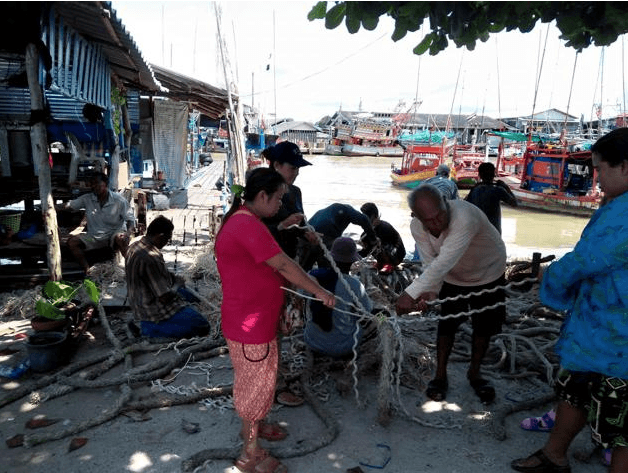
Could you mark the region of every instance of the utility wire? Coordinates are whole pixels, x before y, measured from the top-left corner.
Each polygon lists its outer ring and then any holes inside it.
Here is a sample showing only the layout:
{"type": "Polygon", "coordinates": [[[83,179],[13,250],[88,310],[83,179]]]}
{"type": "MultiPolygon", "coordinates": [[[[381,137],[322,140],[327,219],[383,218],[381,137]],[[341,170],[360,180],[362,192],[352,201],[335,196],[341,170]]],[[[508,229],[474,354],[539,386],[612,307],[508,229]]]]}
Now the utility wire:
{"type": "MultiPolygon", "coordinates": [[[[341,64],[366,49],[370,47],[390,33],[386,32],[371,42],[367,44],[361,48],[346,56],[334,63],[318,71],[314,72],[294,81],[285,84],[276,88],[280,89],[285,89],[292,86],[305,81],[311,78],[321,74],[341,64]]],[[[269,90],[254,93],[257,95],[262,94],[269,92],[269,90]]],[[[243,95],[240,97],[249,97],[249,95],[243,95]]]]}

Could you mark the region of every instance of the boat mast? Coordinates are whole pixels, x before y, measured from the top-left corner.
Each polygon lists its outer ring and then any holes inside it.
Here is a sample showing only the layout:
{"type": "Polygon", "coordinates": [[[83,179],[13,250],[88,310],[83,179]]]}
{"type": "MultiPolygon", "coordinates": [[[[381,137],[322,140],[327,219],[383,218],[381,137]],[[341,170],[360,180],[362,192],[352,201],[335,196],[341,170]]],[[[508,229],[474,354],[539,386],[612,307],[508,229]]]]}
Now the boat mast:
{"type": "Polygon", "coordinates": [[[598,137],[601,137],[602,127],[603,102],[603,85],[604,61],[605,47],[602,47],[601,58],[600,86],[600,101],[598,121],[598,137]]]}
{"type": "MultiPolygon", "coordinates": [[[[416,83],[415,96],[413,106],[412,123],[415,124],[417,123],[416,118],[416,114],[418,106],[419,81],[420,76],[421,64],[422,55],[419,55],[419,60],[418,64],[417,77],[416,83]]],[[[421,26],[420,35],[423,36],[423,23],[421,26]]],[[[416,132],[416,128],[412,128],[412,133],[416,132]]]]}
{"type": "MultiPolygon", "coordinates": [[[[277,113],[276,87],[276,41],[275,12],[273,9],[273,81],[274,103],[274,125],[276,126],[278,120],[277,113]]],[[[274,133],[274,128],[273,131],[274,133]]]]}
{"type": "MultiPolygon", "coordinates": [[[[580,52],[576,51],[574,62],[574,66],[573,68],[571,82],[569,92],[567,107],[563,128],[566,134],[568,116],[570,105],[571,97],[575,76],[577,61],[579,53],[580,52]]],[[[561,132],[561,138],[563,135],[561,130],[561,132]]]]}
{"type": "Polygon", "coordinates": [[[461,58],[455,87],[449,114],[447,121],[447,123],[445,129],[445,133],[446,133],[450,130],[451,126],[451,119],[457,91],[462,65],[463,64],[464,50],[463,50],[461,54],[461,58]]]}
{"type": "Polygon", "coordinates": [[[622,88],[623,96],[622,119],[622,126],[626,128],[626,108],[625,85],[625,78],[624,55],[624,37],[622,34],[622,88]]]}
{"type": "MultiPolygon", "coordinates": [[[[416,115],[418,104],[419,79],[420,75],[421,63],[421,56],[420,54],[419,59],[418,68],[414,102],[413,104],[412,123],[416,125],[416,115]]],[[[413,126],[412,130],[412,134],[416,132],[416,130],[413,126]]]]}
{"type": "Polygon", "coordinates": [[[223,67],[229,106],[227,112],[230,140],[231,145],[227,155],[229,163],[232,163],[233,184],[245,185],[245,173],[246,165],[245,148],[244,144],[245,140],[242,132],[244,128],[243,125],[242,102],[237,89],[236,80],[230,67],[228,67],[228,61],[225,42],[222,32],[221,23],[221,11],[217,3],[214,1],[214,9],[216,18],[218,43],[220,51],[220,56],[223,67]],[[236,106],[234,106],[232,88],[238,99],[236,106]]]}
{"type": "MultiPolygon", "coordinates": [[[[543,49],[543,53],[540,62],[537,66],[537,73],[533,103],[531,119],[533,129],[534,125],[534,116],[539,87],[541,77],[542,73],[544,60],[547,44],[549,33],[549,28],[550,24],[548,22],[548,26],[546,32],[545,43],[543,49]]],[[[539,49],[540,47],[540,41],[539,43],[539,49]]],[[[539,53],[540,56],[540,50],[539,53]]]]}

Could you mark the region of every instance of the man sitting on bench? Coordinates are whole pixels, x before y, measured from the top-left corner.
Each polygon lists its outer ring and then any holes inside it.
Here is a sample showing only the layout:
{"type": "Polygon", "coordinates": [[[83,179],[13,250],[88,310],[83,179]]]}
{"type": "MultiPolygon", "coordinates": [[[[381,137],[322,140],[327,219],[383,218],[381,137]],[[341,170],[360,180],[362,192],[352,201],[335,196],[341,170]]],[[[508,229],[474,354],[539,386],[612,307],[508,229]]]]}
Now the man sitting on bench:
{"type": "Polygon", "coordinates": [[[112,191],[108,188],[109,178],[103,173],[96,173],[90,179],[90,186],[93,192],[84,194],[75,199],[68,202],[66,207],[75,210],[85,210],[87,223],[85,232],[72,236],[68,239],[67,244],[74,257],[87,275],[90,267],[85,255],[85,251],[110,247],[114,252],[119,250],[123,257],[126,257],[131,233],[135,226],[135,219],[132,209],[126,200],[121,194],[112,191]]]}

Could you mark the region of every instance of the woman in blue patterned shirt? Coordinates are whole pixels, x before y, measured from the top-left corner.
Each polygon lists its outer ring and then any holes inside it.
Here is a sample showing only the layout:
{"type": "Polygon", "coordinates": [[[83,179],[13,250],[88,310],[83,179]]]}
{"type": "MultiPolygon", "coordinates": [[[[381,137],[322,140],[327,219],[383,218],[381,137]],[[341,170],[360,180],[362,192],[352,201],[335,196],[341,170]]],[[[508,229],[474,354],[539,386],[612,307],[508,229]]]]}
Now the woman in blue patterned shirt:
{"type": "Polygon", "coordinates": [[[559,401],[556,414],[556,423],[545,446],[529,457],[513,461],[510,466],[517,471],[534,472],[569,473],[567,451],[572,441],[588,421],[591,426],[593,440],[605,448],[613,448],[609,473],[628,472],[628,127],[611,131],[592,146],[593,164],[598,176],[605,203],[592,217],[575,248],[548,268],[542,278],[540,293],[541,300],[545,305],[568,313],[555,349],[561,359],[561,368],[557,376],[556,389],[559,401]]]}

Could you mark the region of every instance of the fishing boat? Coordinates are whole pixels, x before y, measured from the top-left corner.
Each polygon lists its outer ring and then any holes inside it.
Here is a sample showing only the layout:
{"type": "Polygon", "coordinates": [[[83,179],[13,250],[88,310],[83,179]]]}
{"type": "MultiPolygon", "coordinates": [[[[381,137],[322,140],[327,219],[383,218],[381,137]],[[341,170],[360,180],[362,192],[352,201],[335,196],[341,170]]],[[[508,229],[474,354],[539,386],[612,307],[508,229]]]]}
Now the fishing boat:
{"type": "Polygon", "coordinates": [[[384,144],[380,142],[372,141],[363,141],[362,144],[354,143],[345,144],[342,148],[342,154],[346,156],[360,156],[393,157],[402,157],[404,152],[403,148],[401,146],[389,144],[384,144]]]}
{"type": "Polygon", "coordinates": [[[455,145],[453,149],[452,168],[452,177],[456,182],[459,189],[469,189],[479,182],[478,171],[479,165],[488,160],[485,152],[481,152],[473,145],[455,145]]]}
{"type": "Polygon", "coordinates": [[[530,136],[523,158],[520,178],[505,179],[521,206],[552,212],[558,212],[572,215],[589,216],[599,208],[601,195],[597,184],[597,173],[593,166],[590,148],[591,142],[583,141],[569,143],[562,139],[554,143],[534,142],[530,136]]]}
{"type": "Polygon", "coordinates": [[[332,142],[328,143],[325,144],[324,154],[332,156],[341,156],[342,154],[342,145],[337,142],[338,141],[333,140],[332,142]]]}
{"type": "Polygon", "coordinates": [[[398,128],[390,119],[376,118],[369,113],[358,114],[351,123],[340,123],[335,126],[334,134],[326,148],[326,153],[331,155],[358,156],[402,157],[404,152],[403,148],[397,144],[397,136],[398,128]],[[338,146],[341,151],[338,153],[338,146]]]}
{"type": "Polygon", "coordinates": [[[445,162],[453,147],[453,142],[449,143],[446,138],[439,143],[421,143],[404,145],[404,152],[400,168],[392,166],[391,179],[393,185],[413,189],[420,185],[422,181],[435,176],[437,167],[445,162]]]}

